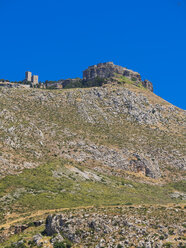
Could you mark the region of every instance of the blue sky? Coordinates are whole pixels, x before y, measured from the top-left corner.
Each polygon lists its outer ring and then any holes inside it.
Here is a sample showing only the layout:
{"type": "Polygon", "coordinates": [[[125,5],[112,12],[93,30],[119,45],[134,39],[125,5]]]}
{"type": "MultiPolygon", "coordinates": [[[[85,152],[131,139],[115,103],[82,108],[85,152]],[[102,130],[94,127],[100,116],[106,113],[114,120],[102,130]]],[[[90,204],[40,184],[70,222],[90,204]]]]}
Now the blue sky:
{"type": "Polygon", "coordinates": [[[88,1],[82,0],[15,0],[0,0],[0,78],[12,80],[22,80],[26,70],[30,70],[35,74],[39,74],[40,80],[54,80],[71,77],[82,77],[82,71],[90,65],[96,64],[100,62],[112,61],[116,64],[118,64],[134,70],[140,73],[144,79],[148,79],[153,82],[155,93],[179,107],[186,109],[186,6],[186,0],[101,0],[88,1]]]}

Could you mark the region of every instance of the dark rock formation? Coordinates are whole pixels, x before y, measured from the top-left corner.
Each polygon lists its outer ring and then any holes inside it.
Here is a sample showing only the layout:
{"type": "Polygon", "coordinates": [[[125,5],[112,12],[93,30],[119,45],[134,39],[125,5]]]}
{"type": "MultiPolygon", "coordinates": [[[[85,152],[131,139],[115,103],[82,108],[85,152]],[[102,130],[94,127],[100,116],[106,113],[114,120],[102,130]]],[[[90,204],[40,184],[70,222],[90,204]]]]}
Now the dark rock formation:
{"type": "Polygon", "coordinates": [[[46,220],[46,227],[45,232],[46,230],[46,234],[50,236],[56,233],[59,233],[60,230],[62,225],[63,225],[62,215],[58,215],[52,216],[54,215],[49,215],[46,220]]]}
{"type": "Polygon", "coordinates": [[[157,161],[152,163],[152,161],[148,160],[137,154],[133,154],[134,159],[130,160],[131,170],[137,172],[142,172],[145,176],[153,178],[157,178],[161,176],[161,175],[157,161]]]}
{"type": "Polygon", "coordinates": [[[143,86],[153,92],[153,87],[152,83],[148,80],[144,80],[142,83],[143,86]]]}
{"type": "Polygon", "coordinates": [[[21,233],[29,227],[29,225],[17,225],[19,226],[15,226],[14,230],[14,234],[18,234],[21,233]]]}
{"type": "MultiPolygon", "coordinates": [[[[39,221],[34,221],[33,224],[35,227],[41,226],[43,224],[43,220],[37,220],[39,221]]],[[[32,223],[31,222],[31,224],[32,224],[32,223]]]]}

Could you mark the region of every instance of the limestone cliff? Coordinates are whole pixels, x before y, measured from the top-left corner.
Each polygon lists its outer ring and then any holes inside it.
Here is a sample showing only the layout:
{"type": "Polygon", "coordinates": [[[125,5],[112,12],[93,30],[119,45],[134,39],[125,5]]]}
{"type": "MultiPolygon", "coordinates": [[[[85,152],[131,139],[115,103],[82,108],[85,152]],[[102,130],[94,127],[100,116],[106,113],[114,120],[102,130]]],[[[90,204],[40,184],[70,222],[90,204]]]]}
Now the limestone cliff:
{"type": "Polygon", "coordinates": [[[141,82],[144,87],[150,89],[148,90],[153,91],[153,87],[151,82],[147,80],[146,80],[143,82],[141,78],[141,75],[137,72],[135,72],[124,67],[116,65],[115,66],[113,62],[108,62],[104,63],[99,63],[98,65],[94,65],[89,67],[83,73],[83,79],[86,81],[92,80],[98,77],[99,78],[109,78],[114,77],[117,75],[121,75],[128,78],[134,82],[138,85],[141,82]]]}

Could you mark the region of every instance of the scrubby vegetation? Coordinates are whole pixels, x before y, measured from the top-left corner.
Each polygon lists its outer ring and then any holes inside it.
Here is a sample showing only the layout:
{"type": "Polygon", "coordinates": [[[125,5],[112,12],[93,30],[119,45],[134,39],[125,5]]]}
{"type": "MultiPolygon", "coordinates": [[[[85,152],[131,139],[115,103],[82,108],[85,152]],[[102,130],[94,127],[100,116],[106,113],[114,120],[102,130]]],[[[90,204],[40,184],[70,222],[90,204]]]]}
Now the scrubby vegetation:
{"type": "Polygon", "coordinates": [[[49,209],[66,208],[82,206],[103,205],[119,205],[123,204],[127,205],[138,204],[149,204],[160,203],[164,204],[169,203],[176,203],[183,202],[179,199],[171,199],[171,193],[178,187],[184,183],[182,182],[174,184],[176,185],[168,184],[162,187],[157,185],[150,185],[129,180],[114,176],[109,176],[104,174],[91,172],[98,177],[96,181],[93,177],[87,180],[86,176],[90,171],[89,169],[85,169],[79,162],[79,164],[66,160],[55,161],[55,162],[43,165],[31,170],[25,169],[21,174],[17,175],[8,176],[1,180],[0,185],[0,193],[1,201],[0,208],[7,212],[23,214],[32,211],[49,209]],[[86,174],[81,174],[82,171],[86,174]],[[78,168],[75,170],[72,168],[78,168]]]}
{"type": "Polygon", "coordinates": [[[66,85],[65,84],[64,89],[77,88],[84,88],[95,87],[99,87],[106,83],[106,80],[102,78],[97,78],[89,81],[87,81],[80,79],[79,79],[76,81],[72,81],[66,85]]]}
{"type": "MultiPolygon", "coordinates": [[[[0,139],[0,229],[3,234],[9,225],[13,225],[18,221],[22,223],[35,215],[45,214],[65,208],[101,206],[124,206],[132,210],[136,205],[153,204],[181,204],[175,211],[181,209],[185,201],[185,187],[183,167],[184,163],[185,141],[183,133],[184,123],[184,112],[166,102],[152,93],[140,87],[135,87],[134,83],[128,82],[126,78],[120,78],[121,83],[116,85],[107,85],[103,87],[87,88],[91,86],[101,86],[104,82],[98,79],[85,85],[73,83],[70,87],[78,87],[82,89],[68,89],[61,91],[54,91],[38,89],[0,89],[0,114],[1,120],[0,139]]],[[[15,234],[4,244],[8,245],[19,240],[20,236],[15,234]]],[[[27,231],[35,235],[36,227],[30,225],[27,231]]],[[[168,234],[172,235],[174,230],[169,227],[168,234]]],[[[162,240],[166,245],[166,236],[162,234],[162,240]]],[[[26,229],[21,237],[27,237],[26,229]]],[[[145,206],[144,213],[143,217],[148,211],[145,206]]],[[[162,206],[161,212],[166,211],[162,206]]]]}

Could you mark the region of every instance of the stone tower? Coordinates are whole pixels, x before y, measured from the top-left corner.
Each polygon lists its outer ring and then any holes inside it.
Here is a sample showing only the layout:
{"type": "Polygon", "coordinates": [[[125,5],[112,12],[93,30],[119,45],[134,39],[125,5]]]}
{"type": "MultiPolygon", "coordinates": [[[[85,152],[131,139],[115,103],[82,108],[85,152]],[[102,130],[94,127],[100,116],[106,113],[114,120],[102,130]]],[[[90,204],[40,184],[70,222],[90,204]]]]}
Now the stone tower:
{"type": "Polygon", "coordinates": [[[25,74],[26,81],[27,81],[31,82],[32,80],[32,73],[29,71],[28,70],[25,74]]]}
{"type": "Polygon", "coordinates": [[[38,75],[33,75],[32,78],[32,84],[34,85],[38,84],[38,75]]]}

